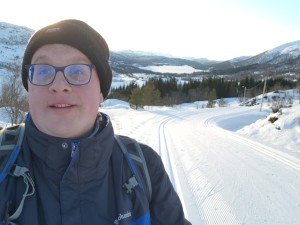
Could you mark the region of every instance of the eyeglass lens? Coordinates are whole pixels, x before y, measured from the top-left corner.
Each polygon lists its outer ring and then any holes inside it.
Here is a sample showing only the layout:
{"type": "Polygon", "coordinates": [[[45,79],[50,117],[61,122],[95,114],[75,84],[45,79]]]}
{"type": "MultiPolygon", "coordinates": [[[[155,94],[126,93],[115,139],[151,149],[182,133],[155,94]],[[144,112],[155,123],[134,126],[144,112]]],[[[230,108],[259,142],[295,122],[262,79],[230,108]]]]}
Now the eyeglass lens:
{"type": "Polygon", "coordinates": [[[28,78],[31,83],[37,85],[47,85],[52,83],[53,82],[58,71],[62,71],[67,82],[73,85],[81,85],[86,84],[90,81],[91,75],[92,65],[86,64],[74,64],[63,67],[55,67],[50,65],[42,64],[31,64],[33,65],[28,65],[28,78]]]}

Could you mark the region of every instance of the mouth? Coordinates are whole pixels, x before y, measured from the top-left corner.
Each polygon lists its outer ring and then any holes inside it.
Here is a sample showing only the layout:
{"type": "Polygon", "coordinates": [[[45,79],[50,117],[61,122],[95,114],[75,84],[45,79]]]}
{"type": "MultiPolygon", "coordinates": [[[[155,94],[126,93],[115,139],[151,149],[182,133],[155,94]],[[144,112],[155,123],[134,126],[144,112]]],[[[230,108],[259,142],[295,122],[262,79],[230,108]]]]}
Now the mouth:
{"type": "Polygon", "coordinates": [[[66,104],[58,104],[50,106],[52,108],[65,108],[72,107],[72,105],[66,104]]]}
{"type": "Polygon", "coordinates": [[[62,110],[66,111],[65,110],[73,108],[75,105],[67,104],[55,104],[48,106],[52,109],[57,111],[57,110],[61,111],[62,110]]]}

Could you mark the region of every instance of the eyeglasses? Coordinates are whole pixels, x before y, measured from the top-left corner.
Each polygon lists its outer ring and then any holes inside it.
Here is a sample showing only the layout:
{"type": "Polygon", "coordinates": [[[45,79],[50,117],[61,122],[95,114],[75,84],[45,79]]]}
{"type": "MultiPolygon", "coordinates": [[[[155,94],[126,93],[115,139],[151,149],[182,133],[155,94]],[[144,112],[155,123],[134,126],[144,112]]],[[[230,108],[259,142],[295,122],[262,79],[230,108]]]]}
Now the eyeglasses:
{"type": "Polygon", "coordinates": [[[28,79],[33,85],[42,86],[48,85],[52,83],[53,83],[57,73],[59,71],[63,72],[64,77],[69,84],[78,86],[88,84],[91,78],[92,70],[95,66],[91,64],[73,64],[62,67],[56,67],[51,65],[45,64],[27,64],[29,65],[25,65],[25,67],[28,73],[28,79]]]}

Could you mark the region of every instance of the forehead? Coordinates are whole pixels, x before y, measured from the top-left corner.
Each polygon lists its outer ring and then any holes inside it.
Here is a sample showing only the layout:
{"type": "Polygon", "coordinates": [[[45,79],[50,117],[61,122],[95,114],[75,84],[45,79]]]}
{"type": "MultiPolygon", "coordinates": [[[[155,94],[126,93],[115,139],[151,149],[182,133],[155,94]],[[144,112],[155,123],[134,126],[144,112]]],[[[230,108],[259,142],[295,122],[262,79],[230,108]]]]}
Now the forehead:
{"type": "Polygon", "coordinates": [[[68,64],[77,63],[83,63],[90,64],[91,62],[87,56],[85,55],[79,50],[71,46],[63,44],[48,44],[39,48],[33,55],[31,62],[36,64],[39,63],[50,63],[48,64],[57,63],[70,63],[68,64]]]}

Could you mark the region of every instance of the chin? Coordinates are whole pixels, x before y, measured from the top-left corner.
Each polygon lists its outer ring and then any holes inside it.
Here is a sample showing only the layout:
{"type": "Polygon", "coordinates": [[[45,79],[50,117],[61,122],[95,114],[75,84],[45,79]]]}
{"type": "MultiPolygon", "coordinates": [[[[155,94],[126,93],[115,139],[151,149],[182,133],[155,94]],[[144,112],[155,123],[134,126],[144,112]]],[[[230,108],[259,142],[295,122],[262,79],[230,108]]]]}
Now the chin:
{"type": "Polygon", "coordinates": [[[69,125],[65,125],[65,126],[61,124],[62,125],[58,125],[49,129],[47,133],[51,135],[52,136],[62,138],[71,138],[77,135],[74,132],[75,129],[70,128],[70,126],[69,125]]]}

